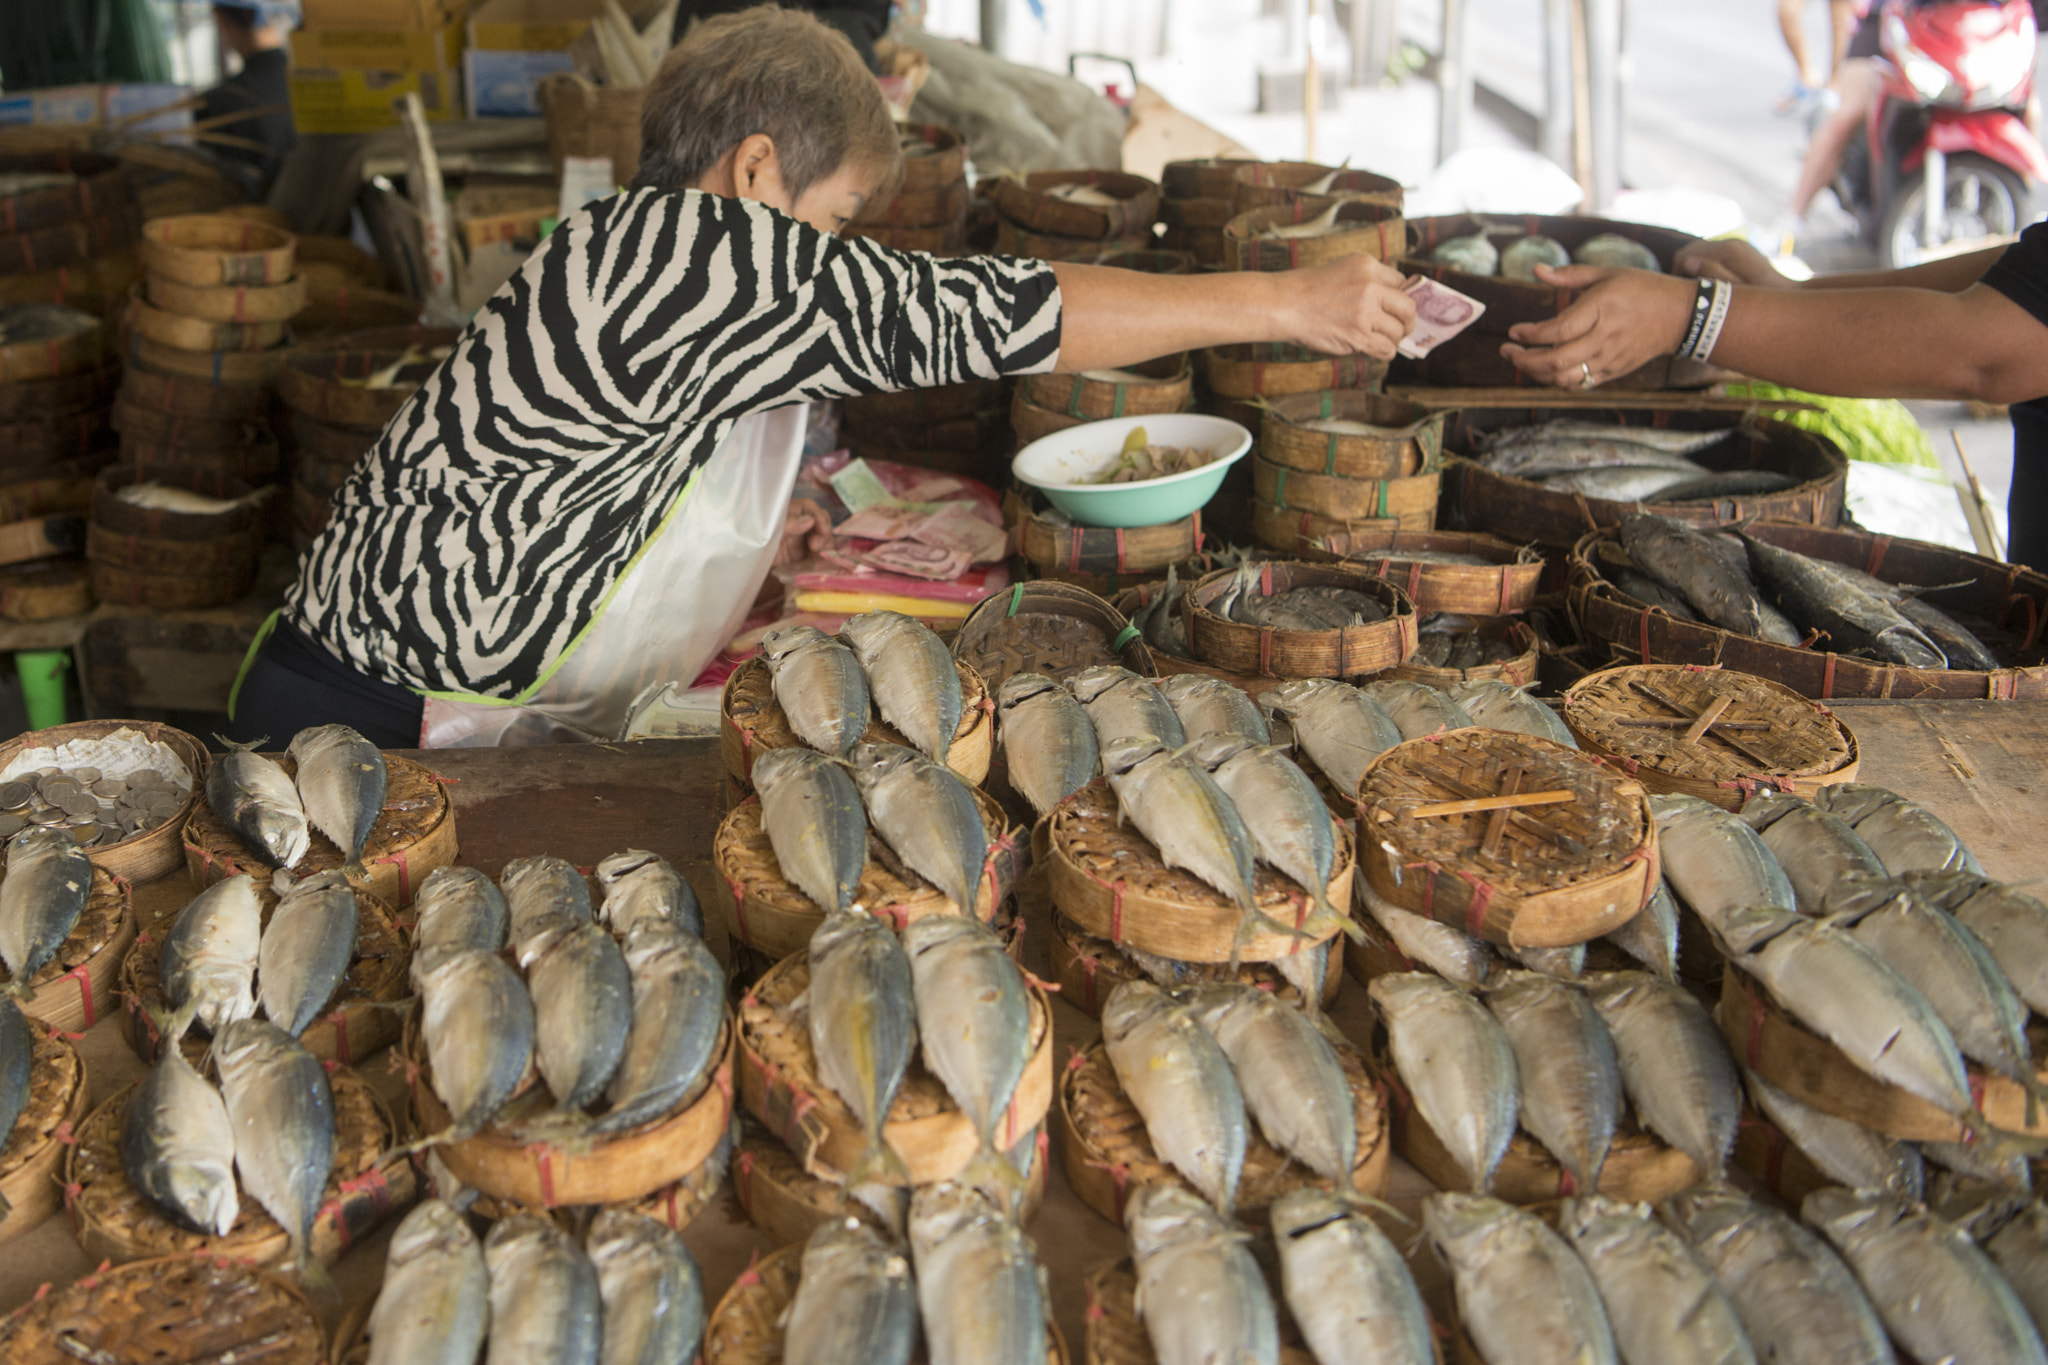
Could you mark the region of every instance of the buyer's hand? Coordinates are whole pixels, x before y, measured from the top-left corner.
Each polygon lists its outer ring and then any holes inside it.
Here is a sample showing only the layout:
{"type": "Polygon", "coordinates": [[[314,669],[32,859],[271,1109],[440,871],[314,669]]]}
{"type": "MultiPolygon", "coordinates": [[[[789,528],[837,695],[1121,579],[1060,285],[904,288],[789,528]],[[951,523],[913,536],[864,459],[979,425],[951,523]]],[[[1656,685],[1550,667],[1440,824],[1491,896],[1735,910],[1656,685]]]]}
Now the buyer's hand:
{"type": "Polygon", "coordinates": [[[1576,266],[1561,268],[1539,266],[1536,273],[1545,284],[1585,292],[1557,317],[1544,322],[1519,324],[1510,329],[1511,340],[1500,352],[1533,380],[1565,389],[1590,388],[1629,373],[1655,357],[1674,353],[1682,342],[1696,288],[1690,280],[1647,271],[1576,266]]]}
{"type": "Polygon", "coordinates": [[[1392,360],[1398,344],[1415,325],[1415,305],[1402,290],[1404,278],[1398,270],[1372,257],[1356,253],[1316,266],[1275,275],[1271,278],[1285,296],[1282,309],[1293,342],[1320,352],[1339,355],[1363,353],[1378,359],[1392,360]]]}
{"type": "Polygon", "coordinates": [[[1696,278],[1718,279],[1741,285],[1780,288],[1794,287],[1796,282],[1781,274],[1760,251],[1742,238],[1696,242],[1682,249],[1674,259],[1673,273],[1696,278]]]}

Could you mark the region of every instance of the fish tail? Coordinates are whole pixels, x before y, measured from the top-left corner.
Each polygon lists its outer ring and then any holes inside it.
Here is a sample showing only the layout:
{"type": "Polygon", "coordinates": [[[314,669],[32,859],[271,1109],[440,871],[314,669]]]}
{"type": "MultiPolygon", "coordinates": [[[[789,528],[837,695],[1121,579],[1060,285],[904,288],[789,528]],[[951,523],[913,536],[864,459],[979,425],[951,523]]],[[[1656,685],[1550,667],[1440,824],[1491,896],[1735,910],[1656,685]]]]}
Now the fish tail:
{"type": "Polygon", "coordinates": [[[1993,1128],[1987,1118],[1978,1109],[1970,1109],[1958,1117],[1970,1139],[1990,1162],[2004,1162],[2017,1158],[2032,1161],[2048,1152],[2048,1139],[2011,1133],[1993,1128]]]}
{"type": "Polygon", "coordinates": [[[844,1185],[849,1190],[864,1184],[881,1184],[908,1187],[914,1183],[907,1167],[899,1154],[877,1133],[871,1136],[866,1148],[845,1176],[844,1185]]]}
{"type": "Polygon", "coordinates": [[[299,1285],[306,1294],[315,1313],[324,1322],[338,1321],[342,1308],[342,1300],[339,1290],[326,1267],[312,1252],[309,1244],[301,1238],[297,1253],[295,1267],[299,1285]]]}
{"type": "Polygon", "coordinates": [[[144,1001],[141,1005],[151,1025],[155,1028],[159,1041],[159,1049],[178,1046],[193,1022],[196,1006],[191,1002],[167,1012],[155,1003],[144,1001]]]}
{"type": "Polygon", "coordinates": [[[36,1000],[36,994],[31,983],[26,977],[11,979],[5,983],[0,983],[0,995],[9,996],[20,1002],[30,1002],[36,1000]]]}
{"type": "Polygon", "coordinates": [[[369,875],[361,856],[358,855],[342,865],[341,870],[345,877],[352,882],[366,880],[369,875]]]}
{"type": "Polygon", "coordinates": [[[1388,1202],[1359,1191],[1354,1186],[1340,1185],[1330,1191],[1339,1202],[1360,1213],[1376,1214],[1403,1224],[1412,1225],[1417,1221],[1388,1202]]]}
{"type": "Polygon", "coordinates": [[[266,735],[246,743],[236,742],[214,731],[213,737],[229,751],[254,751],[269,743],[270,736],[266,735]]]}
{"type": "Polygon", "coordinates": [[[1366,936],[1364,928],[1352,916],[1339,912],[1329,899],[1327,888],[1322,888],[1314,897],[1316,916],[1314,922],[1320,925],[1333,925],[1348,938],[1357,943],[1364,943],[1366,936]]]}
{"type": "Polygon", "coordinates": [[[1003,1151],[996,1147],[989,1134],[984,1134],[980,1149],[963,1169],[958,1179],[965,1183],[989,1190],[997,1195],[998,1201],[1012,1217],[1020,1217],[1022,1203],[1029,1181],[1003,1151]]]}

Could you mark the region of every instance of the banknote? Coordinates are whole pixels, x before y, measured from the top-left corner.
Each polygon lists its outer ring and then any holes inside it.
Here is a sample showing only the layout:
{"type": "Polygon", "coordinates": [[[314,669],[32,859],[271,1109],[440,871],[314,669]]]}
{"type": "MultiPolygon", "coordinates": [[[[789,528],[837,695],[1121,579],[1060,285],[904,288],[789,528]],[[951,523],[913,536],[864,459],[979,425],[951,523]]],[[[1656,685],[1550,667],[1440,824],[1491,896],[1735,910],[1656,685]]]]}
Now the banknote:
{"type": "Polygon", "coordinates": [[[1416,320],[1411,333],[1398,344],[1399,355],[1418,360],[1426,357],[1433,349],[1463,332],[1483,314],[1485,306],[1476,300],[1427,277],[1417,276],[1409,279],[1402,287],[1416,305],[1416,320]]]}

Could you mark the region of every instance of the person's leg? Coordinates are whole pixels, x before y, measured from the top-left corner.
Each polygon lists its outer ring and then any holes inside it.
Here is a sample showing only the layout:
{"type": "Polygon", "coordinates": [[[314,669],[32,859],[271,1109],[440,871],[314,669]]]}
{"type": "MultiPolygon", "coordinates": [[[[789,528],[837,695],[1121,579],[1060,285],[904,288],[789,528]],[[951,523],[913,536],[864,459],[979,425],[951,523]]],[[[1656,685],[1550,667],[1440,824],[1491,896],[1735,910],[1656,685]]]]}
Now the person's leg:
{"type": "Polygon", "coordinates": [[[1872,60],[1852,57],[1838,72],[1831,88],[1838,94],[1840,103],[1814,131],[1789,208],[1794,218],[1803,218],[1817,194],[1833,182],[1839,172],[1843,154],[1856,129],[1869,117],[1880,84],[1872,60]]]}
{"type": "Polygon", "coordinates": [[[2011,408],[2015,434],[2015,447],[2008,501],[2007,561],[2039,568],[2048,567],[2048,416],[2034,404],[2021,404],[2011,408]]]}
{"type": "Polygon", "coordinates": [[[1823,77],[1814,66],[1804,24],[1805,0],[1778,0],[1778,20],[1783,40],[1795,63],[1799,87],[1808,90],[1818,89],[1823,84],[1823,77]]]}
{"type": "Polygon", "coordinates": [[[1851,40],[1858,27],[1858,18],[1853,0],[1830,0],[1830,16],[1832,28],[1832,42],[1830,75],[1841,70],[1848,57],[1851,40]]]}
{"type": "Polygon", "coordinates": [[[238,690],[227,736],[241,742],[264,742],[265,747],[283,749],[302,728],[329,723],[348,724],[381,748],[419,748],[424,700],[405,689],[358,673],[282,619],[250,664],[238,690]]]}

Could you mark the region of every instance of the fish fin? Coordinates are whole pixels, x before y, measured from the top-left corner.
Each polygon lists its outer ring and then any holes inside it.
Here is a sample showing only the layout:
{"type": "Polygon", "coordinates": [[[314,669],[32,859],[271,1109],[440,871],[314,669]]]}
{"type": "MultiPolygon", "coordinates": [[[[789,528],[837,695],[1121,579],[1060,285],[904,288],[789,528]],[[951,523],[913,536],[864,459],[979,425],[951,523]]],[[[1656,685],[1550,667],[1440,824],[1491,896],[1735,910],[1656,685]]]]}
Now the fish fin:
{"type": "Polygon", "coordinates": [[[1417,1226],[1415,1220],[1390,1203],[1352,1188],[1338,1188],[1330,1191],[1339,1202],[1360,1213],[1375,1213],[1394,1220],[1405,1225],[1417,1226]]]}
{"type": "Polygon", "coordinates": [[[867,1147],[844,1177],[843,1186],[849,1190],[864,1184],[882,1184],[909,1187],[915,1183],[900,1155],[878,1134],[871,1138],[867,1147]]]}
{"type": "Polygon", "coordinates": [[[0,995],[10,996],[19,1002],[30,1002],[36,1000],[36,994],[30,981],[25,978],[12,980],[0,985],[0,995]]]}
{"type": "Polygon", "coordinates": [[[246,743],[233,741],[215,731],[212,737],[230,751],[254,751],[269,743],[270,736],[266,735],[246,743]]]}
{"type": "Polygon", "coordinates": [[[1005,1212],[1014,1218],[1021,1218],[1021,1209],[1028,1181],[1011,1161],[985,1134],[980,1149],[956,1178],[964,1183],[994,1191],[1005,1212]]]}
{"type": "Polygon", "coordinates": [[[1314,896],[1319,923],[1326,924],[1334,923],[1341,933],[1355,943],[1364,943],[1367,936],[1364,928],[1352,916],[1339,912],[1329,899],[1326,887],[1314,896]]]}
{"type": "Polygon", "coordinates": [[[1994,1129],[1980,1110],[1972,1109],[1958,1117],[1970,1140],[1989,1162],[2003,1162],[2017,1157],[2032,1161],[2048,1153],[2048,1138],[2027,1136],[1994,1129]]]}
{"type": "Polygon", "coordinates": [[[352,882],[366,881],[369,876],[365,865],[359,856],[342,865],[340,869],[346,879],[352,882]]]}
{"type": "Polygon", "coordinates": [[[299,1249],[296,1265],[298,1283],[307,1296],[316,1316],[324,1324],[338,1323],[342,1310],[342,1300],[339,1290],[326,1267],[312,1252],[309,1246],[303,1246],[299,1249]]]}

